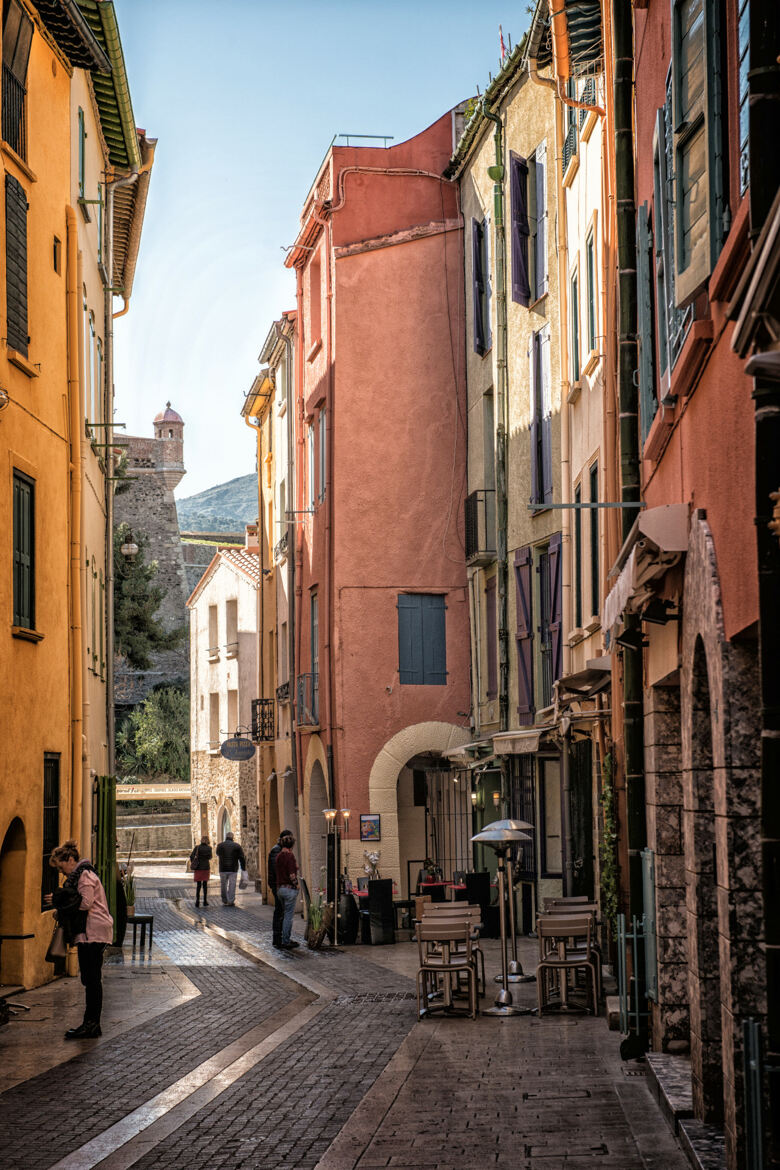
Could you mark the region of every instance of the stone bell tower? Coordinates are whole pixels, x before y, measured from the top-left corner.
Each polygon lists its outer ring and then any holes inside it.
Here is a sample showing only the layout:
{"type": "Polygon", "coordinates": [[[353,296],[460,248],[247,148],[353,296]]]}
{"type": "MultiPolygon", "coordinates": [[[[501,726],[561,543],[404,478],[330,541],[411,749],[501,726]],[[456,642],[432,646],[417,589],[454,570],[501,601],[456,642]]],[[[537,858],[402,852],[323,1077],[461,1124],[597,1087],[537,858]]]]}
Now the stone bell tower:
{"type": "Polygon", "coordinates": [[[157,462],[158,470],[164,480],[167,489],[172,492],[181,480],[185,472],[183,460],[183,432],[184,422],[180,415],[171,407],[171,402],[167,401],[165,410],[159,413],[154,420],[154,437],[159,443],[157,462]]]}

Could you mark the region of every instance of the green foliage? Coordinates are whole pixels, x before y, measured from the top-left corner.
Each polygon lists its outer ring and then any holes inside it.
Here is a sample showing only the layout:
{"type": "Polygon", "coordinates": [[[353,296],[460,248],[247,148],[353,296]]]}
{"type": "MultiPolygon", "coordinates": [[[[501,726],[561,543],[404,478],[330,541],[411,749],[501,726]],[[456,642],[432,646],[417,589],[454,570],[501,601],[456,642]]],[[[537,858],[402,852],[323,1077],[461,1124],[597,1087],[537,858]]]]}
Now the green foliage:
{"type": "Polygon", "coordinates": [[[120,774],[155,779],[164,777],[173,780],[188,782],[190,774],[189,759],[189,727],[190,717],[189,696],[183,687],[168,686],[153,690],[139,707],[134,709],[130,716],[118,730],[116,735],[117,767],[120,774]]]}
{"type": "Polygon", "coordinates": [[[612,937],[616,937],[618,905],[618,865],[617,842],[617,818],[613,777],[613,761],[612,754],[608,753],[603,760],[601,772],[602,784],[601,799],[603,814],[603,836],[600,845],[601,869],[601,898],[604,915],[611,928],[612,937]]]}
{"type": "Polygon", "coordinates": [[[114,535],[114,563],[115,643],[117,652],[123,655],[133,669],[148,670],[153,666],[151,654],[159,650],[173,649],[180,645],[185,635],[184,627],[168,632],[155,615],[165,594],[164,590],[153,583],[158,567],[155,561],[147,562],[145,553],[149,543],[141,532],[132,534],[139,551],[132,560],[122,555],[120,547],[131,538],[131,527],[123,523],[116,528],[114,535]]]}

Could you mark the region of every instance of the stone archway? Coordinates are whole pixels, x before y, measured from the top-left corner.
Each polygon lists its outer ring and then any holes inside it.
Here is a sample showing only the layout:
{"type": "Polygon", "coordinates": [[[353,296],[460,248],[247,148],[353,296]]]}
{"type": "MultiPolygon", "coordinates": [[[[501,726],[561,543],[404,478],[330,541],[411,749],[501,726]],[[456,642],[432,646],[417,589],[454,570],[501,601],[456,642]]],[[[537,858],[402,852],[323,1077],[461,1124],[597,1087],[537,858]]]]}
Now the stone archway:
{"type": "Polygon", "coordinates": [[[308,869],[309,877],[308,881],[310,892],[325,885],[323,871],[327,861],[327,826],[322,810],[328,806],[327,786],[323,769],[319,760],[314,761],[309,780],[308,821],[308,869]]]}
{"type": "MultiPolygon", "coordinates": [[[[27,854],[25,829],[22,820],[17,817],[12,820],[5,834],[0,851],[0,934],[24,934],[24,902],[26,886],[26,866],[27,854]]],[[[24,983],[23,972],[23,942],[10,940],[5,942],[0,953],[0,983],[11,984],[24,983]]]]}
{"type": "Polygon", "coordinates": [[[432,721],[409,726],[396,734],[384,745],[375,758],[369,777],[369,796],[370,812],[381,814],[381,858],[380,867],[383,877],[392,877],[401,889],[401,844],[399,836],[398,797],[398,782],[401,771],[413,757],[430,753],[443,754],[470,741],[470,730],[449,723],[432,721]]]}

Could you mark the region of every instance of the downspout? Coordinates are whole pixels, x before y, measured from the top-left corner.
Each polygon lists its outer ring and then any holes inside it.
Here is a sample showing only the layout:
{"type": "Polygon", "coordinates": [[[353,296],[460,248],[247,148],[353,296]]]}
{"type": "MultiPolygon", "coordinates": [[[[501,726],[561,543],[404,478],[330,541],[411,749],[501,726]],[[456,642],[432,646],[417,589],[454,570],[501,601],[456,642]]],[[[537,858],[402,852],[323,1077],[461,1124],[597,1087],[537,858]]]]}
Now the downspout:
{"type": "MultiPolygon", "coordinates": [[[[300,327],[302,316],[303,281],[301,268],[296,268],[296,298],[298,343],[295,350],[295,380],[296,442],[294,506],[295,514],[295,595],[292,602],[295,614],[295,637],[293,666],[296,688],[292,698],[295,727],[294,732],[298,757],[302,762],[302,775],[297,777],[299,805],[302,801],[304,780],[303,771],[302,735],[297,711],[297,678],[300,666],[302,617],[303,545],[302,527],[297,522],[299,510],[303,501],[303,489],[304,441],[303,416],[304,406],[302,394],[303,384],[303,358],[300,327]]],[[[306,812],[308,817],[311,810],[307,807],[306,812]]]]}
{"type": "MultiPolygon", "coordinates": [[[[290,703],[290,711],[292,714],[296,684],[294,651],[295,645],[295,588],[296,580],[294,508],[289,509],[289,499],[291,495],[294,504],[293,480],[294,464],[293,450],[294,430],[293,424],[295,400],[293,378],[293,357],[292,340],[277,323],[276,327],[277,337],[284,342],[285,349],[287,404],[286,422],[287,432],[287,489],[286,498],[288,502],[287,535],[288,539],[287,564],[288,632],[288,675],[291,690],[290,703]]],[[[297,787],[298,780],[296,736],[291,733],[290,740],[293,780],[297,787]]]]}
{"type": "MultiPolygon", "coordinates": [[[[263,555],[261,531],[263,508],[261,479],[262,475],[261,442],[261,433],[259,424],[256,419],[244,415],[244,423],[254,432],[256,444],[256,460],[258,473],[258,558],[260,567],[258,595],[256,599],[256,616],[259,642],[257,658],[255,683],[257,696],[263,698],[262,683],[262,601],[265,585],[265,577],[262,570],[263,555]]],[[[263,810],[263,828],[267,828],[267,818],[265,814],[265,791],[263,783],[264,765],[263,744],[255,759],[258,814],[263,810]]],[[[263,839],[263,853],[258,859],[259,866],[270,849],[267,836],[263,839]]],[[[260,829],[258,825],[258,847],[260,843],[260,829]]],[[[264,879],[265,874],[261,871],[264,879]]]]}
{"type": "MultiPolygon", "coordinates": [[[[618,325],[617,357],[619,406],[620,486],[622,503],[637,503],[640,498],[638,395],[635,377],[637,366],[637,308],[633,128],[633,33],[631,0],[612,0],[614,64],[615,175],[617,241],[618,325]]],[[[643,911],[642,853],[647,841],[645,799],[643,719],[643,659],[640,618],[634,614],[625,614],[625,630],[636,635],[637,647],[623,649],[623,731],[628,859],[628,916],[641,918],[643,911]]],[[[635,508],[623,508],[622,513],[622,537],[626,540],[637,512],[635,508]]],[[[635,980],[641,976],[641,968],[632,973],[635,980]]],[[[645,1036],[638,1038],[644,1044],[645,1036]]]]}
{"type": "Polygon", "coordinates": [[[70,443],[70,642],[71,692],[71,784],[70,835],[79,840],[82,831],[83,697],[82,617],[81,566],[81,507],[82,485],[79,337],[78,256],[77,222],[74,210],[69,205],[66,209],[67,239],[67,309],[68,396],[70,443]]]}
{"type": "MultiPolygon", "coordinates": [[[[79,475],[80,480],[79,501],[79,578],[80,606],[82,618],[80,644],[82,712],[81,724],[82,728],[81,778],[81,821],[77,838],[83,856],[94,856],[92,837],[93,822],[92,809],[92,790],[90,772],[90,708],[89,689],[85,665],[84,628],[87,612],[87,566],[85,558],[84,537],[86,531],[85,508],[85,476],[87,441],[86,434],[87,409],[86,392],[86,367],[87,357],[83,347],[83,331],[79,329],[79,378],[78,411],[79,475]]],[[[84,287],[82,252],[77,250],[76,298],[84,287]]]]}
{"type": "MultiPolygon", "coordinates": [[[[507,377],[507,312],[505,254],[503,132],[501,117],[490,111],[487,101],[482,99],[482,114],[494,124],[495,164],[487,170],[494,183],[495,260],[496,284],[496,430],[495,441],[496,487],[497,589],[499,672],[499,725],[501,731],[507,731],[509,726],[508,582],[508,550],[507,454],[508,408],[507,377]]],[[[506,764],[502,756],[501,779],[502,803],[507,799],[506,764]]]]}
{"type": "MultiPolygon", "coordinates": [[[[114,387],[113,378],[114,356],[114,317],[123,315],[129,309],[129,298],[125,299],[123,311],[113,315],[114,192],[137,181],[138,170],[129,175],[106,183],[106,268],[108,283],[104,291],[105,341],[105,391],[104,395],[105,413],[105,441],[106,465],[113,475],[113,454],[109,462],[109,453],[113,453],[113,415],[114,387]]],[[[116,768],[115,735],[114,625],[114,568],[113,555],[114,499],[113,481],[108,475],[105,480],[106,539],[105,544],[106,638],[106,718],[107,740],[107,772],[114,776],[116,768]]]]}

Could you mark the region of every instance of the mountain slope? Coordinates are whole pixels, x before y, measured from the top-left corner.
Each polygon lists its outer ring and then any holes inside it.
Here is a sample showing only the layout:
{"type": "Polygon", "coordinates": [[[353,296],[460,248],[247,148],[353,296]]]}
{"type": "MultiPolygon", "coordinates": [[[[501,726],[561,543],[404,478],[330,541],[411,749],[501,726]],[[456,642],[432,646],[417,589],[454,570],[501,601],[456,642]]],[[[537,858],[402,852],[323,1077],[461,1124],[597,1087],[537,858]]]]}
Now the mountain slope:
{"type": "Polygon", "coordinates": [[[176,501],[180,531],[193,531],[234,533],[242,531],[246,523],[254,523],[257,517],[258,497],[257,475],[251,474],[236,478],[226,483],[217,485],[192,496],[176,501]]]}

